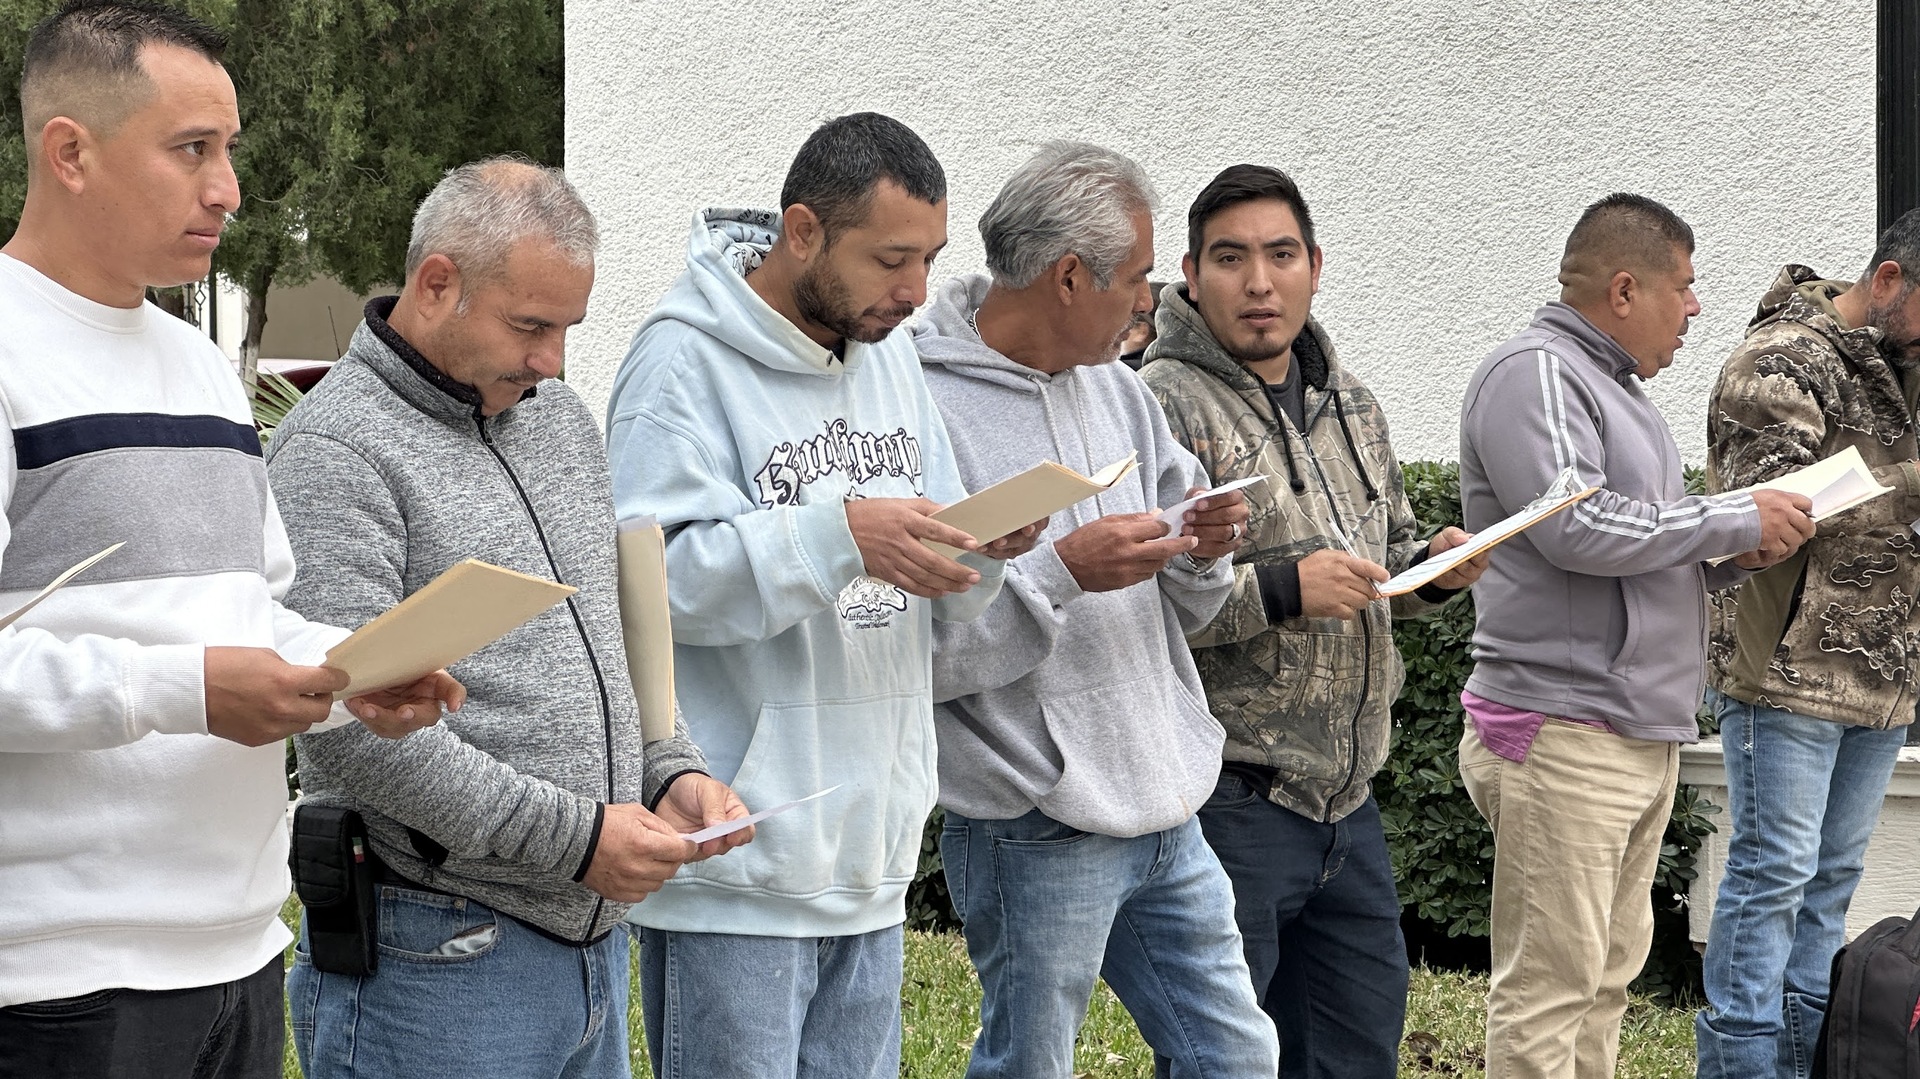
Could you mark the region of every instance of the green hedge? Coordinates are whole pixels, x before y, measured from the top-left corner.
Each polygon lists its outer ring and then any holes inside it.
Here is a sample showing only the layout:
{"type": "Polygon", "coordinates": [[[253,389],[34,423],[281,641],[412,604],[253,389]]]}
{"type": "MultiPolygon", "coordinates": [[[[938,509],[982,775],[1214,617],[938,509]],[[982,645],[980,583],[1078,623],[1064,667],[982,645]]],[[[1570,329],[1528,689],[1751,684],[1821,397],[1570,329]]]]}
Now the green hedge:
{"type": "MultiPolygon", "coordinates": [[[[1457,698],[1471,668],[1470,647],[1474,616],[1470,593],[1427,619],[1396,624],[1395,633],[1407,671],[1406,684],[1396,704],[1392,753],[1374,784],[1405,912],[1454,936],[1487,937],[1493,851],[1491,834],[1464,790],[1458,771],[1457,750],[1464,718],[1457,698]]],[[[1677,793],[1654,887],[1656,942],[1638,989],[1672,999],[1689,999],[1698,993],[1698,960],[1687,937],[1685,894],[1697,874],[1695,852],[1715,826],[1709,818],[1720,811],[1702,800],[1694,788],[1683,786],[1677,793]]],[[[952,929],[956,925],[939,859],[938,840],[941,817],[936,811],[924,834],[919,874],[908,895],[909,926],[952,929]]],[[[1405,466],[1406,487],[1416,516],[1431,532],[1460,521],[1457,465],[1420,462],[1405,466]]]]}

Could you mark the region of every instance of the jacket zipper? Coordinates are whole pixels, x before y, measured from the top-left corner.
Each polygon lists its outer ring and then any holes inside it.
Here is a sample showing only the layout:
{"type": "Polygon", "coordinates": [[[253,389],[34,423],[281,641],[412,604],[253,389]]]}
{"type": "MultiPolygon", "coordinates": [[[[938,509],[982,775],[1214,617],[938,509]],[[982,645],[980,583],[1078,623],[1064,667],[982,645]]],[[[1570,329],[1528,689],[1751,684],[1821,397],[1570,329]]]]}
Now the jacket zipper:
{"type": "MultiPolygon", "coordinates": [[[[1332,823],[1334,804],[1352,788],[1357,777],[1359,724],[1370,692],[1372,653],[1371,613],[1370,606],[1361,619],[1363,635],[1363,666],[1360,693],[1349,721],[1349,758],[1346,780],[1329,798],[1320,823],[1332,823]]],[[[1330,513],[1339,514],[1339,502],[1311,444],[1311,431],[1327,409],[1324,393],[1319,406],[1308,419],[1306,429],[1300,432],[1299,443],[1327,500],[1330,513]]],[[[1269,425],[1270,429],[1291,421],[1275,409],[1275,414],[1269,425]]],[[[1364,462],[1355,460],[1355,467],[1364,469],[1364,462]]],[[[1270,430],[1270,436],[1279,432],[1270,430]]]]}
{"type": "MultiPolygon", "coordinates": [[[[610,702],[603,674],[574,595],[569,595],[565,601],[583,645],[594,677],[602,715],[606,788],[605,801],[610,805],[614,799],[614,760],[610,702]]],[[[474,417],[480,438],[510,481],[533,526],[554,579],[565,584],[535,508],[513,469],[492,439],[484,416],[476,409],[474,417]]],[[[593,931],[604,910],[605,898],[596,895],[594,908],[578,945],[585,946],[593,939],[593,931]]]]}

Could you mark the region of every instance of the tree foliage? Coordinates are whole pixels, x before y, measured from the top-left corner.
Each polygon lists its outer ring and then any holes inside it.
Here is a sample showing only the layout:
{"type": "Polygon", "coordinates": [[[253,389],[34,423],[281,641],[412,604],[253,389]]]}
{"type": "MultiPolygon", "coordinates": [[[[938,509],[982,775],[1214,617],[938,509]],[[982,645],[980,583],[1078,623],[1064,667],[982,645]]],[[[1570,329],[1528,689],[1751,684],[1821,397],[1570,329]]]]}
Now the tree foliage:
{"type": "MultiPolygon", "coordinates": [[[[227,63],[237,89],[244,132],[235,163],[244,200],[215,257],[215,267],[250,293],[249,343],[257,347],[268,289],[326,273],[357,292],[400,279],[413,208],[448,167],[489,154],[515,152],[547,164],[561,165],[563,44],[560,0],[195,0],[182,5],[232,34],[227,63]]],[[[25,160],[16,95],[7,94],[0,119],[0,231],[9,236],[25,189],[25,160]]],[[[15,86],[25,34],[58,4],[54,0],[0,0],[0,67],[15,86]]]]}

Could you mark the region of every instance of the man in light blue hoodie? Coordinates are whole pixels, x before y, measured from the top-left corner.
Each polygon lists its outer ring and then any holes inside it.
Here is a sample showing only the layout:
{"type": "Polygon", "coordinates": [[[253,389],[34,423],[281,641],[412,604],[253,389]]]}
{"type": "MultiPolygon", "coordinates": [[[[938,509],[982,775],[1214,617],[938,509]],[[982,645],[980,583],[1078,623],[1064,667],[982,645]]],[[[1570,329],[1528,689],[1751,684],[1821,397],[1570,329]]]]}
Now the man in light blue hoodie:
{"type": "Polygon", "coordinates": [[[1054,516],[1035,548],[1008,566],[1000,594],[977,621],[936,626],[934,674],[946,875],[985,994],[968,1079],[1070,1079],[1076,1034],[1097,978],[1104,975],[1176,1078],[1271,1079],[1277,1069],[1276,1031],[1255,1000],[1234,917],[1232,887],[1194,816],[1216,784],[1225,731],[1210,713],[1184,635],[1207,625],[1233,588],[1231,561],[1249,514],[1239,492],[1203,499],[1171,529],[1154,514],[1209,486],[1201,464],[1174,440],[1148,387],[1117,359],[1130,324],[1150,309],[1153,189],[1134,161],[1087,143],[1049,143],[1009,180],[980,222],[991,272],[946,283],[914,333],[930,387],[946,418],[964,481],[976,490],[1048,459],[1088,473],[1137,452],[1141,466],[1096,498],[1054,516]]]}
{"type": "Polygon", "coordinates": [[[630,915],[640,925],[643,1008],[654,1073],[664,1079],[875,1079],[899,1074],[903,903],[934,794],[931,658],[933,622],[975,618],[998,592],[1004,559],[1031,547],[1037,526],[985,547],[929,515],[967,493],[901,322],[925,299],[928,268],[946,241],[945,174],[922,139],[894,119],[863,112],[827,122],[802,145],[782,188],[782,211],[710,210],[695,215],[686,271],[639,330],[616,379],[607,437],[619,515],[655,514],[666,532],[679,704],[712,772],[758,810],[833,788],[829,795],[762,823],[746,858],[716,859],[659,891],[630,915]],[[958,561],[934,553],[927,541],[967,550],[958,561]]]}

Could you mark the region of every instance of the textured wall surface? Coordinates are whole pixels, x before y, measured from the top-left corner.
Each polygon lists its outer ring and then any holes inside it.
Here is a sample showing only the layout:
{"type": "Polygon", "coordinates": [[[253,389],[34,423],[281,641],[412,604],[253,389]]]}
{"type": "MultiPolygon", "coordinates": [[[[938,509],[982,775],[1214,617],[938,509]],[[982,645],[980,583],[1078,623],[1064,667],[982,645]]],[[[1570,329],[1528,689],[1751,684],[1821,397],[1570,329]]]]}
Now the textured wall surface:
{"type": "Polygon", "coordinates": [[[1702,315],[1674,367],[1651,384],[1689,461],[1702,458],[1705,396],[1761,292],[1783,261],[1805,261],[1831,276],[1853,277],[1870,252],[1874,226],[1874,4],[1868,0],[1679,0],[1658,6],[1509,0],[1258,2],[1254,0],[991,0],[935,6],[871,0],[724,0],[692,5],[573,0],[567,5],[567,165],[601,219],[605,241],[591,314],[570,345],[570,379],[600,408],[634,327],[682,268],[689,212],[703,205],[772,205],[794,150],[818,121],[862,108],[888,112],[915,127],[939,154],[949,174],[951,246],[936,269],[952,273],[982,266],[976,220],[1008,172],[1046,137],[1090,138],[1138,157],[1165,197],[1155,225],[1159,275],[1177,275],[1187,202],[1220,167],[1248,159],[1292,172],[1313,208],[1327,263],[1315,309],[1347,361],[1381,394],[1403,459],[1456,457],[1458,398],[1473,364],[1554,295],[1558,251],[1579,209],[1607,191],[1630,189],[1664,200],[1695,226],[1702,315]]]}

